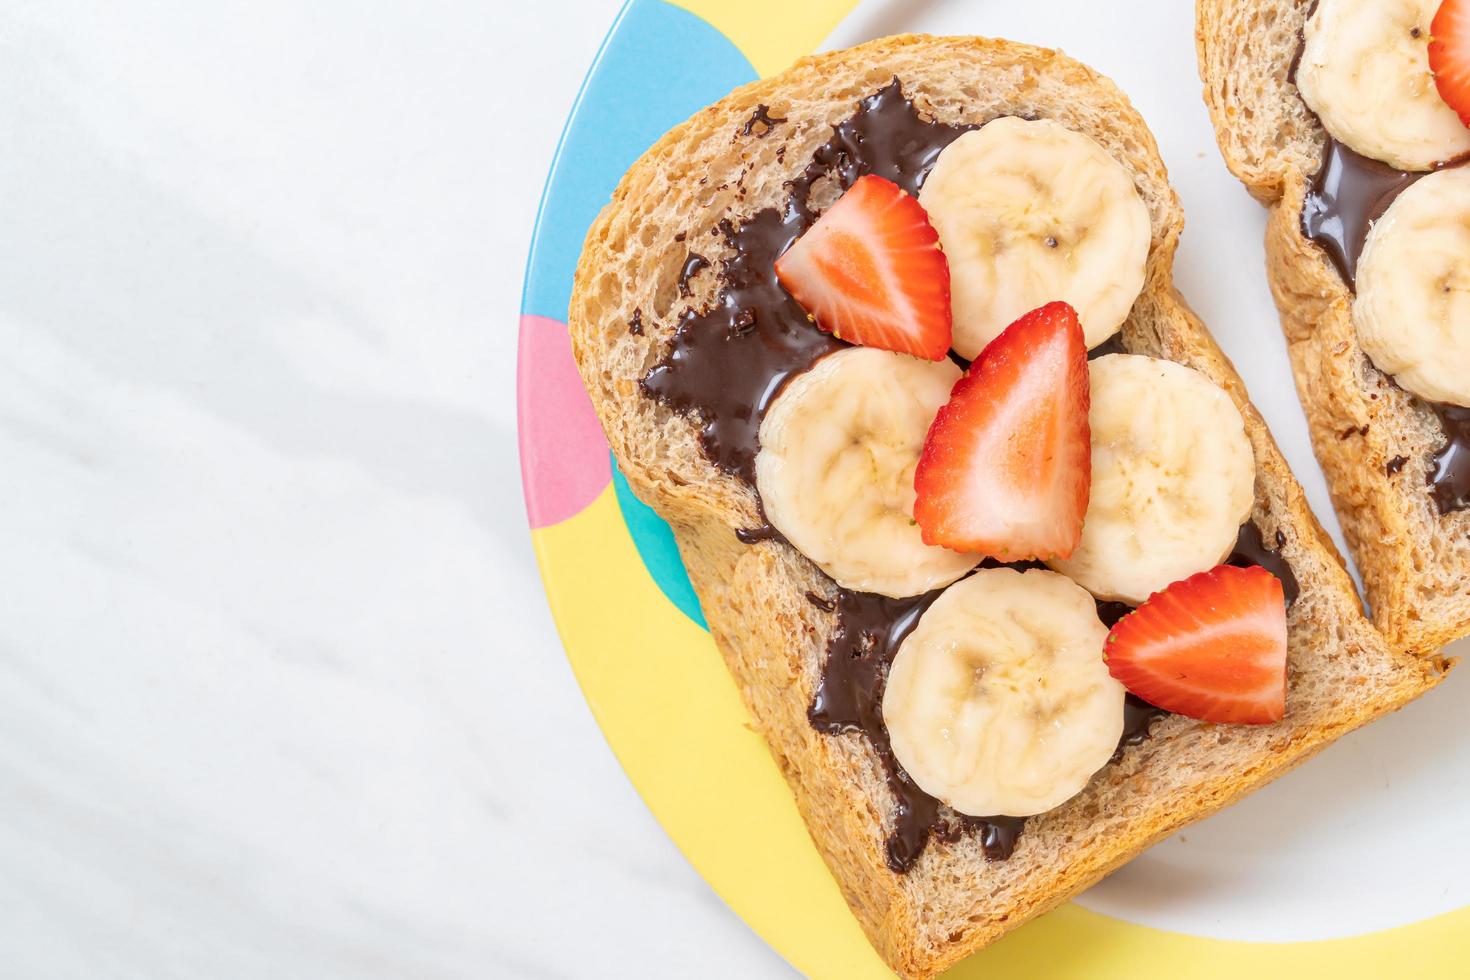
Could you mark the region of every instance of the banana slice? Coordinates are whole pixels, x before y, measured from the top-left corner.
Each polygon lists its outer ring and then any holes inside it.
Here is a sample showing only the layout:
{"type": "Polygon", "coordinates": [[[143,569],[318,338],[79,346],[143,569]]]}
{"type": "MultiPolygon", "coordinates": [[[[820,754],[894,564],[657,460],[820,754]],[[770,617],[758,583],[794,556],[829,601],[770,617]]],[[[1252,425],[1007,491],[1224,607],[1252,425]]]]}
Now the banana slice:
{"type": "Polygon", "coordinates": [[[1070,557],[1046,562],[1100,598],[1138,603],[1171,583],[1214,566],[1229,553],[1252,506],[1255,472],[1254,455],[1240,414],[1228,394],[1197,371],[1176,363],[1146,356],[1115,354],[1090,361],[1092,472],[1090,497],[1080,543],[1070,557]]]}
{"type": "Polygon", "coordinates": [[[1353,317],[1361,344],[1376,366],[1393,376],[1402,387],[1429,400],[1470,407],[1470,169],[1458,168],[1431,173],[1414,183],[1397,198],[1370,231],[1359,263],[1353,317]]]}
{"type": "Polygon", "coordinates": [[[1441,0],[1320,0],[1304,28],[1304,46],[1295,81],[1305,104],[1316,113],[1328,132],[1355,151],[1403,170],[1421,171],[1470,151],[1470,132],[1438,94],[1428,61],[1429,27],[1441,0]]]}
{"type": "Polygon", "coordinates": [[[770,407],[760,427],[755,476],[768,521],[842,587],[894,597],[914,596],[953,582],[975,566],[982,558],[924,544],[912,515],[915,498],[914,473],[929,425],[962,372],[949,360],[934,362],[873,348],[849,348],[828,355],[790,383],[770,407]]]}
{"type": "Polygon", "coordinates": [[[1115,752],[1124,725],[1124,688],[1111,677],[1102,656],[1108,630],[1099,620],[1093,598],[1063,576],[1036,568],[1024,573],[1003,568],[982,570],[945,591],[922,616],[912,633],[904,640],[890,668],[881,708],[896,758],[921,788],[964,814],[1026,816],[1048,811],[1078,793],[1115,752]]]}
{"type": "Polygon", "coordinates": [[[1143,285],[1151,234],[1150,215],[1127,170],[1090,138],[1052,121],[1003,117],[958,138],[941,152],[918,198],[938,233],[950,265],[955,350],[973,360],[994,337],[1023,314],[1053,300],[1065,300],[1077,310],[1089,348],[1100,344],[1119,329],[1143,285]]]}

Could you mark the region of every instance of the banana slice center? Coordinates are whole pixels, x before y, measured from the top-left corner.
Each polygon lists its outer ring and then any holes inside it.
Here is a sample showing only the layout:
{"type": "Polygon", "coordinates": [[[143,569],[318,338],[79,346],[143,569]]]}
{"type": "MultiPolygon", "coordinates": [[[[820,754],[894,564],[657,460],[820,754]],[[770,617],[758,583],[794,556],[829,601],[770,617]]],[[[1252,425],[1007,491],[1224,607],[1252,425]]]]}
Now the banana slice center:
{"type": "Polygon", "coordinates": [[[1470,170],[1457,168],[1425,175],[1402,193],[1369,232],[1359,265],[1353,319],[1364,350],[1379,369],[1394,376],[1400,386],[1428,400],[1470,407],[1470,170]]]}
{"type": "Polygon", "coordinates": [[[913,517],[915,468],[930,424],[962,372],[951,361],[932,362],[888,351],[855,347],[834,352],[792,381],[770,407],[761,425],[755,477],[768,520],[799,550],[844,588],[898,597],[917,595],[953,582],[979,563],[980,557],[924,544],[913,517]]]}
{"type": "Polygon", "coordinates": [[[1142,288],[1151,236],[1150,215],[1128,171],[1091,138],[1052,121],[1002,117],[957,139],[942,151],[919,196],[940,238],[950,264],[955,350],[971,360],[1012,321],[1049,301],[1066,300],[1078,311],[1088,346],[1096,346],[1118,330],[1142,288]]]}
{"type": "Polygon", "coordinates": [[[1122,734],[1124,690],[1109,674],[1101,654],[1108,629],[1099,621],[1092,597],[1061,575],[1041,570],[985,569],[947,589],[926,612],[893,659],[882,707],[896,758],[920,787],[961,812],[979,816],[1026,816],[1051,810],[1079,792],[1112,755],[1122,734]]]}
{"type": "Polygon", "coordinates": [[[1254,501],[1255,461],[1240,413],[1228,394],[1199,372],[1171,361],[1139,355],[1117,354],[1098,358],[1089,363],[1091,390],[1092,483],[1081,541],[1071,556],[1046,563],[1101,598],[1137,603],[1171,583],[1214,566],[1229,552],[1254,501]]]}
{"type": "Polygon", "coordinates": [[[1429,27],[1441,0],[1319,0],[1315,11],[1305,24],[1303,52],[1296,79],[1300,94],[1330,134],[1359,153],[1408,171],[1422,171],[1470,150],[1470,132],[1438,94],[1428,63],[1429,27]]]}

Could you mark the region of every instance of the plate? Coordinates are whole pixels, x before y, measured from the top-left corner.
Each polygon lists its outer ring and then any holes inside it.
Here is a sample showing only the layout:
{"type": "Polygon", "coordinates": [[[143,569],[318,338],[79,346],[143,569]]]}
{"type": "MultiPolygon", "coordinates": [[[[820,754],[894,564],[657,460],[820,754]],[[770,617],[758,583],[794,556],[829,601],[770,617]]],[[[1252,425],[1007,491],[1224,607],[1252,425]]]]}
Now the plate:
{"type": "MultiPolygon", "coordinates": [[[[633,496],[617,470],[573,364],[564,320],[582,236],[626,168],[666,130],[735,88],[816,49],[855,5],[853,0],[630,1],[618,15],[585,79],[548,177],[530,253],[522,305],[518,373],[519,439],[527,510],[546,593],[569,660],[602,731],[643,799],[690,862],[732,909],[799,971],[813,977],[867,978],[891,976],[865,939],[816,851],[764,742],[754,731],[709,634],[667,525],[633,496]]],[[[1167,841],[1088,895],[1045,916],[956,967],[948,976],[1083,978],[1294,976],[1464,976],[1470,959],[1470,892],[1459,891],[1470,867],[1470,847],[1459,844],[1470,809],[1470,780],[1452,771],[1405,764],[1406,796],[1338,791],[1366,769],[1383,768],[1385,781],[1401,758],[1418,757],[1431,720],[1454,729],[1457,712],[1444,700],[1412,723],[1374,725],[1375,740],[1340,746],[1288,783],[1279,783],[1197,829],[1205,844],[1167,841]],[[1293,843],[1303,813],[1327,798],[1323,834],[1293,843]],[[1404,853],[1429,867],[1420,874],[1372,867],[1404,853]],[[1407,802],[1415,807],[1387,839],[1377,821],[1407,802]],[[1240,866],[1267,868],[1278,887],[1252,890],[1269,873],[1241,876],[1240,866]]],[[[891,4],[855,29],[863,37],[909,29],[899,12],[917,16],[930,4],[891,4]]],[[[981,1],[967,30],[1024,38],[1001,28],[1005,13],[981,1]]],[[[1277,337],[1274,314],[1260,328],[1277,337]]]]}

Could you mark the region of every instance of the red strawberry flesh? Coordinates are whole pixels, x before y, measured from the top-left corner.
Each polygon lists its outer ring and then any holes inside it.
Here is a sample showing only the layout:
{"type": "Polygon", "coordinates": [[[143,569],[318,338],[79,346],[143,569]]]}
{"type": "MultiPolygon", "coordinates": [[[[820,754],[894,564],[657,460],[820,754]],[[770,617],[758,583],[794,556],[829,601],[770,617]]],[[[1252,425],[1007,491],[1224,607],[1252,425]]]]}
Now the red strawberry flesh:
{"type": "Polygon", "coordinates": [[[1463,124],[1470,127],[1470,0],[1443,0],[1431,23],[1428,61],[1438,92],[1445,103],[1455,110],[1463,124]]]}
{"type": "Polygon", "coordinates": [[[869,174],[858,179],[775,263],[777,278],[823,330],[851,343],[906,353],[934,361],[946,358],[952,342],[949,266],[935,232],[918,200],[884,178],[869,174]]]}
{"type": "Polygon", "coordinates": [[[1278,579],[1263,568],[1222,565],[1171,584],[1116,623],[1106,642],[1105,657],[1111,674],[1135,695],[1165,710],[1206,721],[1222,723],[1263,724],[1280,720],[1285,713],[1287,634],[1283,589],[1278,579]]]}
{"type": "Polygon", "coordinates": [[[940,409],[928,433],[915,476],[916,500],[914,515],[926,543],[1013,560],[1069,556],[1079,543],[1090,490],[1090,395],[1085,340],[1075,311],[1066,303],[1054,302],[1022,316],[989,344],[954,387],[949,402],[940,409]]]}

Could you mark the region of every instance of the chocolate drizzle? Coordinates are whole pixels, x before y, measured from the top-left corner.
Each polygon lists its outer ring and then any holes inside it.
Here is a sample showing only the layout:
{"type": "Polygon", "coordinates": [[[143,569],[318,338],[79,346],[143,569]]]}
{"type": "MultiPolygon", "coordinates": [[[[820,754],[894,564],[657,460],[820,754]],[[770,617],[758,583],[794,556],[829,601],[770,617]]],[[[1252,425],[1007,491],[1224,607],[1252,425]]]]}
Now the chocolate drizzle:
{"type": "Polygon", "coordinates": [[[942,149],[969,128],[925,120],[895,81],[860,103],[854,115],[834,126],[831,139],[817,148],[809,165],[791,183],[785,209],[765,208],[738,224],[727,218],[717,230],[733,253],[719,265],[720,291],[709,309],[684,311],[667,355],[640,381],[645,392],[675,411],[702,417],[701,448],[718,467],[753,485],[759,426],[767,408],[791,377],[808,369],[820,357],[847,345],[817,328],[775,278],[774,261],[816,220],[809,202],[814,187],[829,176],[842,191],[866,173],[875,173],[916,194],[942,149]]]}
{"type": "Polygon", "coordinates": [[[1110,629],[1127,614],[1133,611],[1135,607],[1127,603],[1117,601],[1097,600],[1097,611],[1099,619],[1110,629]]]}
{"type": "Polygon", "coordinates": [[[1240,567],[1259,566],[1274,574],[1281,582],[1286,603],[1288,607],[1296,600],[1300,591],[1299,584],[1289,563],[1280,550],[1285,541],[1282,532],[1277,531],[1277,550],[1266,547],[1261,531],[1253,521],[1248,521],[1240,527],[1235,547],[1226,560],[1227,564],[1240,567]]]}
{"type": "Polygon", "coordinates": [[[1322,165],[1312,180],[1305,197],[1301,221],[1303,235],[1321,246],[1350,288],[1355,288],[1357,266],[1370,228],[1400,194],[1425,174],[1404,172],[1360,154],[1329,136],[1326,141],[1322,165]]]}
{"type": "MultiPolygon", "coordinates": [[[[1322,162],[1305,195],[1301,220],[1302,234],[1322,248],[1350,290],[1355,291],[1357,266],[1373,223],[1379,219],[1401,193],[1427,173],[1403,171],[1353,151],[1330,134],[1326,135],[1322,162]]],[[[1446,442],[1431,454],[1428,483],[1429,491],[1441,515],[1470,508],[1470,409],[1430,402],[1422,402],[1439,419],[1446,442]]],[[[1287,76],[1293,85],[1304,49],[1303,35],[1287,76]]],[[[1388,476],[1396,474],[1408,460],[1396,456],[1387,465],[1388,476]]],[[[1435,170],[1463,166],[1468,159],[1464,157],[1437,165],[1435,170]]],[[[1316,9],[1315,2],[1307,13],[1308,19],[1316,9]]]]}
{"type": "MultiPolygon", "coordinates": [[[[717,467],[753,486],[760,423],[767,408],[790,379],[845,343],[818,329],[775,279],[774,261],[816,220],[811,198],[817,185],[830,180],[840,192],[867,173],[877,174],[916,194],[941,151],[969,128],[925,120],[895,81],[861,101],[854,115],[834,126],[831,138],[815,150],[811,163],[787,185],[790,193],[783,209],[766,208],[739,222],[727,218],[711,229],[731,251],[718,265],[718,295],[706,309],[684,311],[667,354],[640,380],[644,393],[675,411],[700,417],[702,450],[717,467]]],[[[967,832],[978,833],[986,858],[999,861],[1011,855],[1024,824],[1023,817],[965,817],[918,788],[894,757],[880,710],[888,668],[902,643],[941,590],[902,600],[837,588],[832,599],[811,591],[805,596],[813,606],[836,617],[808,718],[820,733],[862,733],[874,749],[896,803],[893,828],[885,843],[886,864],[897,873],[911,869],[932,836],[951,843],[967,832]]],[[[1151,723],[1165,712],[1128,695],[1118,753],[1147,739],[1151,723]]],[[[778,530],[764,523],[734,531],[741,542],[784,541],[778,530]]],[[[1099,616],[1109,627],[1131,608],[1121,603],[1098,603],[1099,616]]],[[[702,267],[702,257],[690,253],[680,277],[681,293],[702,267]]],[[[1090,357],[1127,350],[1117,335],[1094,350],[1090,357]]],[[[742,132],[749,136],[757,123],[779,123],[760,107],[742,132]]],[[[1259,548],[1283,570],[1294,598],[1296,581],[1278,554],[1259,548]]]]}
{"type": "MultiPolygon", "coordinates": [[[[931,836],[951,844],[966,832],[978,833],[987,860],[1004,860],[1010,856],[1022,830],[1025,818],[1005,816],[971,817],[954,811],[916,785],[894,756],[882,715],[882,701],[888,670],[901,645],[943,589],[903,600],[838,588],[834,600],[807,593],[808,600],[824,610],[836,609],[837,622],[831,633],[817,691],[807,713],[813,727],[826,734],[861,732],[874,748],[895,801],[894,828],[885,841],[885,857],[890,870],[901,873],[912,868],[931,836]]],[[[1166,712],[1130,695],[1126,696],[1124,729],[1113,762],[1120,758],[1125,748],[1146,740],[1152,722],[1166,712]]],[[[1123,603],[1099,603],[1099,616],[1109,626],[1132,609],[1123,603]]],[[[987,562],[984,567],[1016,567],[987,562]]]]}
{"type": "Polygon", "coordinates": [[[835,611],[836,607],[836,601],[825,597],[813,591],[807,591],[804,596],[811,604],[825,612],[831,613],[835,611]]]}
{"type": "MultiPolygon", "coordinates": [[[[1357,265],[1373,222],[1379,219],[1401,192],[1427,174],[1404,172],[1357,153],[1329,135],[1326,139],[1323,162],[1306,195],[1302,217],[1303,235],[1321,246],[1350,289],[1355,289],[1357,265]]],[[[1420,402],[1438,418],[1446,441],[1431,455],[1428,483],[1429,491],[1441,515],[1470,508],[1470,409],[1426,401],[1420,402]]],[[[1341,433],[1344,438],[1356,432],[1366,434],[1366,426],[1341,433]]],[[[1390,465],[1389,476],[1398,471],[1390,465]]]]}
{"type": "Polygon", "coordinates": [[[1431,494],[1441,515],[1470,508],[1470,408],[1438,403],[1426,402],[1426,406],[1438,417],[1446,440],[1444,445],[1431,455],[1428,479],[1431,494]]]}
{"type": "Polygon", "coordinates": [[[682,268],[678,281],[679,296],[687,298],[691,295],[690,282],[701,271],[709,266],[709,260],[704,256],[690,251],[682,268]]]}
{"type": "MultiPolygon", "coordinates": [[[[874,748],[896,802],[894,828],[884,843],[887,865],[897,873],[911,869],[931,836],[950,844],[968,829],[980,834],[987,860],[1002,860],[1010,856],[1025,821],[1015,817],[970,817],[955,812],[916,786],[893,754],[880,708],[888,669],[904,640],[943,589],[903,600],[839,589],[831,601],[808,592],[808,599],[827,612],[834,606],[838,620],[830,637],[817,690],[807,715],[816,730],[829,734],[862,732],[874,748]]],[[[1231,565],[1264,567],[1280,580],[1288,607],[1299,596],[1299,583],[1280,549],[1286,540],[1278,531],[1276,549],[1268,548],[1258,527],[1250,520],[1241,526],[1235,548],[1227,560],[1231,565]]],[[[1112,761],[1120,759],[1125,749],[1143,742],[1149,735],[1153,721],[1167,713],[1129,694],[1125,701],[1125,727],[1112,761]]],[[[1110,628],[1133,609],[1122,602],[1098,601],[1098,617],[1110,628]]],[[[987,561],[981,567],[1014,567],[987,561]]]]}
{"type": "Polygon", "coordinates": [[[741,135],[749,137],[753,134],[758,138],[764,137],[779,123],[787,121],[785,117],[772,117],[769,113],[769,106],[759,103],[751,116],[744,124],[741,130],[741,135]],[[754,131],[757,124],[763,127],[758,133],[754,131]]]}
{"type": "Polygon", "coordinates": [[[753,544],[763,541],[786,541],[785,537],[772,525],[768,522],[764,522],[756,526],[748,528],[737,528],[734,533],[737,539],[744,544],[753,544]]]}
{"type": "Polygon", "coordinates": [[[1124,712],[1124,729],[1117,748],[1109,762],[1115,763],[1119,761],[1128,747],[1140,745],[1150,737],[1152,724],[1156,720],[1168,714],[1165,710],[1150,704],[1130,693],[1125,695],[1124,712]]]}
{"type": "Polygon", "coordinates": [[[828,734],[862,732],[874,748],[896,802],[894,829],[885,842],[887,865],[896,872],[907,871],[917,859],[932,832],[945,842],[957,839],[962,829],[957,817],[943,814],[940,802],[920,789],[895,760],[881,713],[881,703],[888,668],[899,647],[942,590],[907,599],[897,599],[840,589],[835,598],[837,621],[830,638],[819,684],[807,715],[815,730],[828,734]]]}
{"type": "Polygon", "coordinates": [[[1088,351],[1087,358],[1091,360],[1112,354],[1128,353],[1123,343],[1121,331],[1114,334],[1098,345],[1088,351]]]}

